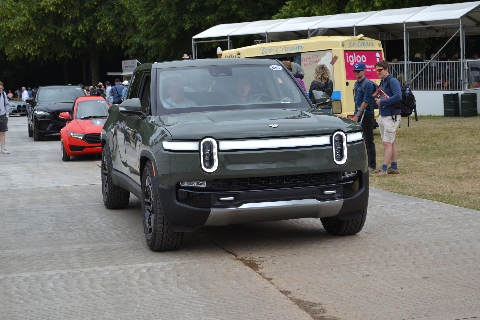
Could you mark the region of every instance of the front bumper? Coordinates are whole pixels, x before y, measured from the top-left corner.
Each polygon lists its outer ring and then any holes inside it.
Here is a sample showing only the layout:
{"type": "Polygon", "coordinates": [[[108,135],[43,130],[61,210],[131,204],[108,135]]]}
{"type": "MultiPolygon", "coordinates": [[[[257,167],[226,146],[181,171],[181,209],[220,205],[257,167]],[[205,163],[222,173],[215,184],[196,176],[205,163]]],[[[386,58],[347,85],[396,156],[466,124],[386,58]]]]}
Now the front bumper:
{"type": "Polygon", "coordinates": [[[59,118],[48,117],[42,116],[35,116],[35,128],[38,133],[43,134],[55,134],[60,133],[61,129],[67,124],[67,121],[59,118]]]}
{"type": "Polygon", "coordinates": [[[237,223],[271,221],[305,218],[319,218],[345,215],[353,212],[357,212],[367,207],[369,191],[368,171],[362,173],[361,171],[355,180],[339,183],[305,187],[273,189],[218,192],[194,192],[182,189],[177,186],[169,186],[158,184],[160,191],[160,198],[164,214],[175,232],[188,232],[203,226],[219,226],[237,223]]]}
{"type": "Polygon", "coordinates": [[[77,139],[72,137],[63,131],[61,133],[62,142],[64,145],[67,155],[71,156],[75,156],[91,154],[102,154],[102,147],[101,142],[97,143],[92,143],[95,142],[100,141],[100,133],[96,134],[88,134],[84,136],[84,139],[77,139]]]}

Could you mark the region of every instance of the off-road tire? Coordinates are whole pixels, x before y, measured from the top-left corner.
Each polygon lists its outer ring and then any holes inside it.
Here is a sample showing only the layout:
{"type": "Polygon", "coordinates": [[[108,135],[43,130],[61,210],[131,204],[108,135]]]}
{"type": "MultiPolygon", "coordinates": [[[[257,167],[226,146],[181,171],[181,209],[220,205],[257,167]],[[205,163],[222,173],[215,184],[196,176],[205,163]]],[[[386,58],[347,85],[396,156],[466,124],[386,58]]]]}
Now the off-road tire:
{"type": "MultiPolygon", "coordinates": [[[[352,219],[348,219],[336,217],[329,217],[320,219],[325,229],[329,234],[337,236],[343,236],[352,235],[356,234],[361,231],[364,225],[366,218],[367,214],[367,210],[366,208],[360,211],[358,216],[352,219]]],[[[346,216],[351,215],[350,213],[346,216]]]]}
{"type": "Polygon", "coordinates": [[[28,136],[31,137],[33,137],[33,131],[28,123],[28,120],[27,122],[28,136]]]}
{"type": "Polygon", "coordinates": [[[64,161],[68,161],[70,160],[70,156],[67,153],[64,145],[62,141],[61,142],[61,152],[62,160],[64,161]]]}
{"type": "Polygon", "coordinates": [[[130,196],[130,192],[120,187],[113,184],[111,176],[112,168],[112,162],[110,152],[107,145],[104,145],[102,151],[101,171],[102,187],[103,201],[105,206],[109,209],[122,209],[128,206],[130,196]]]}
{"type": "Polygon", "coordinates": [[[163,212],[159,198],[159,190],[155,180],[152,163],[149,161],[145,166],[142,178],[142,207],[144,230],[147,244],[151,250],[156,252],[165,251],[173,251],[180,247],[183,239],[183,232],[173,232],[170,225],[163,214],[163,212]]]}

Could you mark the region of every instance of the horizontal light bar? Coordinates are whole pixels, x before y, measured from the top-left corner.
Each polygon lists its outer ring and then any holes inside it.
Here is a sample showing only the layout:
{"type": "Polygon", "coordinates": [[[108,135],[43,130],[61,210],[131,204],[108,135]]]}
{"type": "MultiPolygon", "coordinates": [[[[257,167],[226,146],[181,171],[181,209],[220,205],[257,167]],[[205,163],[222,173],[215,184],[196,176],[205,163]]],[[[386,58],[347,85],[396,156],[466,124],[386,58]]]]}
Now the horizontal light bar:
{"type": "Polygon", "coordinates": [[[315,146],[330,145],[330,135],[324,135],[326,136],[306,137],[292,138],[270,139],[241,140],[233,141],[219,141],[219,149],[223,151],[234,150],[243,150],[266,149],[286,148],[305,147],[315,146]]]}
{"type": "Polygon", "coordinates": [[[347,136],[347,142],[354,142],[363,140],[363,136],[362,132],[358,132],[354,133],[348,133],[347,136]]]}
{"type": "Polygon", "coordinates": [[[174,151],[198,151],[199,149],[199,142],[191,141],[163,141],[163,147],[165,150],[174,151]]]}

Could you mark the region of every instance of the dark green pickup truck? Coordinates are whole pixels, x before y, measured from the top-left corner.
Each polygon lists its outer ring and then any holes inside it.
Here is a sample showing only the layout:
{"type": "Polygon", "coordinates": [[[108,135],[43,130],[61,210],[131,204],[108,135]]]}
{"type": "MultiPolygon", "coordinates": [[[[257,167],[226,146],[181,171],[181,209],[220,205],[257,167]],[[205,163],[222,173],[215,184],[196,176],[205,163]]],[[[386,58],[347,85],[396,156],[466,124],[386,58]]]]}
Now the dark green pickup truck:
{"type": "Polygon", "coordinates": [[[279,61],[262,59],[211,59],[144,64],[136,69],[124,102],[119,106],[110,108],[108,119],[102,132],[102,187],[104,203],[110,209],[126,208],[131,193],[141,200],[146,240],[152,251],[175,250],[180,246],[184,232],[190,232],[203,226],[222,226],[237,223],[306,218],[320,218],[326,231],[334,235],[350,235],[358,233],[362,228],[366,218],[369,192],[366,153],[360,126],[352,121],[317,110],[290,72],[279,61]]]}

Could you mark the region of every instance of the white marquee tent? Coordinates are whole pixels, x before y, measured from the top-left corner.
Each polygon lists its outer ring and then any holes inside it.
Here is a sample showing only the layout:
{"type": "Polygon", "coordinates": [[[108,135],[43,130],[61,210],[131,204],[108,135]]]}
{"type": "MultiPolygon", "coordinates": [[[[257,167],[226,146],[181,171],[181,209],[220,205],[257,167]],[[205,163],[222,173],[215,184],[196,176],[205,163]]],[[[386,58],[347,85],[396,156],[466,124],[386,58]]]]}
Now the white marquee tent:
{"type": "Polygon", "coordinates": [[[404,39],[404,46],[405,56],[409,56],[409,40],[414,38],[451,37],[458,32],[461,39],[460,44],[460,58],[463,63],[465,56],[465,35],[480,35],[480,1],[470,2],[388,10],[340,14],[328,16],[302,17],[287,19],[270,20],[217,25],[196,35],[192,39],[193,56],[196,57],[196,44],[205,42],[228,41],[228,49],[232,48],[231,37],[243,35],[259,35],[265,38],[265,41],[281,41],[308,38],[316,29],[321,30],[321,34],[326,36],[343,35],[356,35],[360,34],[380,40],[387,40],[404,39]],[[225,38],[213,40],[221,37],[225,38]]]}

